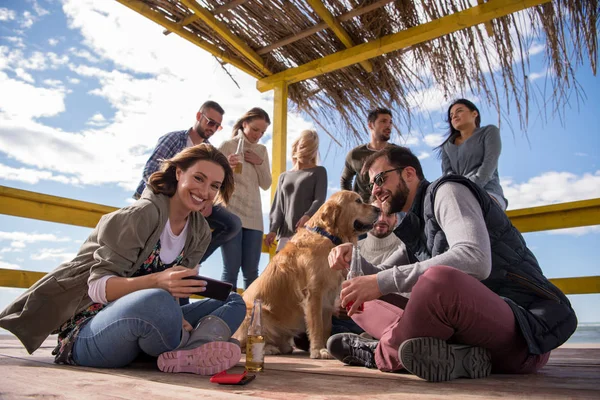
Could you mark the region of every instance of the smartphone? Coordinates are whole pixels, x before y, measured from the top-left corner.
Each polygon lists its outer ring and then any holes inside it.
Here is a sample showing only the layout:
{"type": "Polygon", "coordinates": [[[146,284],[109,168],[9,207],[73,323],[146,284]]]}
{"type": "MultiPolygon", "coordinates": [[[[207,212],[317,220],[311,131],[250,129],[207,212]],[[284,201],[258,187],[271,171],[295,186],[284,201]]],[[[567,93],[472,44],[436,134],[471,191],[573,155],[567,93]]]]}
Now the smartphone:
{"type": "Polygon", "coordinates": [[[203,280],[207,282],[207,284],[204,291],[193,293],[205,297],[219,300],[223,301],[227,300],[233,286],[229,283],[206,277],[200,276],[191,276],[183,279],[203,280]]]}

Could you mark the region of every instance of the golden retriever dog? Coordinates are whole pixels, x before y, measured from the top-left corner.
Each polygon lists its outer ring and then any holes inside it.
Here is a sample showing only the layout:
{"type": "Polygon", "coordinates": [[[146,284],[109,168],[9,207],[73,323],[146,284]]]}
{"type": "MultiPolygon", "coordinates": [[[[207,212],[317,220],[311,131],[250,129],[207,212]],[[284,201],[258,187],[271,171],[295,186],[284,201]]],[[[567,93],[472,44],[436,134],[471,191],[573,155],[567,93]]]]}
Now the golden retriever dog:
{"type": "Polygon", "coordinates": [[[371,229],[378,216],[379,209],[363,202],[357,193],[349,191],[341,191],[331,196],[319,209],[307,223],[304,228],[300,228],[281,251],[275,255],[264,271],[242,295],[248,308],[246,318],[234,336],[244,350],[246,343],[247,331],[254,299],[263,299],[262,326],[265,343],[265,354],[286,354],[292,352],[291,339],[296,335],[306,330],[310,340],[310,358],[331,358],[325,347],[326,341],[330,335],[332,314],[338,298],[344,276],[342,272],[330,269],[328,262],[329,253],[336,245],[349,242],[356,243],[358,235],[371,229]]]}

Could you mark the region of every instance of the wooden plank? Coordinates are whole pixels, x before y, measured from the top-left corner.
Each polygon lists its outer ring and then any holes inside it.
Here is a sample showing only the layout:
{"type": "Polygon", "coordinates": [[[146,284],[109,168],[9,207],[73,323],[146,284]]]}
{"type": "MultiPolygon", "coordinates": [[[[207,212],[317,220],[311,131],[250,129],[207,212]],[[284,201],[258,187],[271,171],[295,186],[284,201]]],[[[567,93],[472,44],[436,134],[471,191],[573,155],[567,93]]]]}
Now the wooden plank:
{"type": "Polygon", "coordinates": [[[241,59],[240,58],[232,57],[216,46],[206,42],[196,35],[188,31],[176,23],[169,20],[143,2],[138,0],[115,0],[125,6],[176,34],[208,52],[214,56],[232,65],[251,76],[258,79],[263,77],[241,59]]]}
{"type": "Polygon", "coordinates": [[[232,46],[247,58],[264,74],[268,76],[272,74],[272,73],[266,66],[263,59],[241,39],[231,31],[229,29],[226,25],[218,20],[206,9],[199,4],[194,0],[178,0],[183,4],[194,12],[208,27],[212,29],[232,46]]]}
{"type": "Polygon", "coordinates": [[[113,211],[117,210],[117,208],[98,204],[75,200],[28,191],[0,186],[0,214],[3,214],[60,223],[86,227],[95,227],[102,216],[113,211]]]}
{"type": "Polygon", "coordinates": [[[551,0],[491,0],[484,4],[475,6],[467,9],[391,35],[385,36],[373,41],[355,46],[307,63],[297,67],[289,69],[257,81],[257,89],[262,92],[273,89],[274,85],[282,81],[290,84],[313,78],[363,61],[384,54],[424,42],[516,12],[537,5],[546,3],[551,0]]]}
{"type": "MultiPolygon", "coordinates": [[[[276,49],[295,42],[327,28],[328,26],[324,21],[300,32],[296,33],[257,50],[257,54],[262,55],[266,54],[276,49]]],[[[354,9],[337,17],[337,19],[341,22],[347,21],[357,16],[363,15],[367,13],[382,7],[387,4],[392,2],[394,0],[380,0],[365,6],[354,9]]]]}
{"type": "Polygon", "coordinates": [[[600,225],[600,198],[535,207],[508,211],[507,214],[513,224],[521,232],[533,232],[557,229],[579,227],[596,225],[600,225]]]}
{"type": "MultiPolygon", "coordinates": [[[[447,398],[454,399],[524,398],[544,399],[595,398],[600,390],[600,383],[597,378],[600,373],[600,349],[558,349],[553,352],[549,364],[536,374],[526,375],[508,375],[494,374],[484,379],[461,379],[449,382],[432,384],[406,373],[385,373],[360,367],[346,366],[336,360],[311,360],[306,353],[299,352],[288,356],[267,356],[265,362],[266,370],[247,386],[222,386],[211,384],[208,377],[185,374],[168,374],[159,372],[152,360],[136,362],[127,368],[115,369],[100,369],[54,365],[50,351],[55,341],[49,340],[43,344],[47,346],[30,357],[22,347],[14,347],[15,340],[0,339],[0,392],[4,398],[40,397],[77,398],[129,398],[150,397],[154,399],[173,398],[189,398],[200,395],[204,398],[259,398],[295,400],[300,399],[356,398],[358,392],[362,398],[376,399],[410,399],[447,398]]],[[[243,359],[231,372],[241,372],[243,359]]]]}
{"type": "MultiPolygon", "coordinates": [[[[330,13],[321,0],[306,0],[317,14],[327,25],[333,32],[339,40],[343,43],[346,48],[350,48],[355,45],[349,35],[334,16],[330,13]]],[[[369,73],[373,71],[373,65],[367,60],[359,62],[363,69],[369,73]]]]}

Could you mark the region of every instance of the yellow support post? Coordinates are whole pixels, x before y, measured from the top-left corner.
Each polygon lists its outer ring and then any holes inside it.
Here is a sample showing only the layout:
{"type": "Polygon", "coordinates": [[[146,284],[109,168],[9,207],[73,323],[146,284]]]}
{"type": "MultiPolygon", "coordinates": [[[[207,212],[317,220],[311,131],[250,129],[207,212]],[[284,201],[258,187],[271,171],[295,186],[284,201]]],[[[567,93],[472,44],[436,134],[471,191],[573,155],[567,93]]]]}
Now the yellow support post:
{"type": "Polygon", "coordinates": [[[273,74],[266,66],[263,59],[242,40],[228,29],[226,25],[219,21],[206,9],[199,4],[194,0],[178,0],[183,4],[190,9],[206,24],[237,50],[246,57],[264,74],[268,76],[273,74]]]}
{"type": "MultiPolygon", "coordinates": [[[[321,0],[307,0],[309,4],[312,8],[334,33],[339,40],[343,43],[346,48],[350,48],[355,45],[349,35],[345,30],[340,23],[325,6],[321,0]]],[[[360,65],[369,73],[373,71],[373,65],[367,60],[360,62],[360,65]]]]}
{"type": "Polygon", "coordinates": [[[273,124],[273,137],[272,152],[273,156],[272,167],[272,175],[271,200],[273,200],[278,182],[279,175],[286,170],[287,129],[287,107],[288,87],[285,82],[279,82],[274,88],[274,101],[273,124]]]}
{"type": "Polygon", "coordinates": [[[514,226],[521,232],[533,232],[596,225],[600,225],[600,198],[594,199],[549,205],[508,211],[507,214],[514,226]]]}
{"type": "Polygon", "coordinates": [[[402,49],[421,43],[516,12],[523,10],[530,7],[546,3],[551,0],[489,0],[491,1],[467,9],[391,35],[385,36],[374,41],[358,45],[353,47],[284,71],[262,79],[257,82],[257,88],[261,93],[273,89],[275,85],[282,81],[290,84],[306,80],[394,51],[402,49]]]}
{"type": "Polygon", "coordinates": [[[231,57],[217,47],[204,41],[196,35],[188,31],[178,24],[167,19],[157,12],[153,10],[143,2],[136,0],[115,0],[134,11],[151,20],[161,26],[185,39],[208,52],[214,56],[234,66],[244,72],[257,79],[261,79],[262,76],[240,59],[231,57]]]}
{"type": "Polygon", "coordinates": [[[117,210],[117,208],[54,196],[37,193],[23,190],[0,186],[0,214],[10,215],[14,216],[67,224],[94,228],[102,216],[113,211],[117,210]]]}

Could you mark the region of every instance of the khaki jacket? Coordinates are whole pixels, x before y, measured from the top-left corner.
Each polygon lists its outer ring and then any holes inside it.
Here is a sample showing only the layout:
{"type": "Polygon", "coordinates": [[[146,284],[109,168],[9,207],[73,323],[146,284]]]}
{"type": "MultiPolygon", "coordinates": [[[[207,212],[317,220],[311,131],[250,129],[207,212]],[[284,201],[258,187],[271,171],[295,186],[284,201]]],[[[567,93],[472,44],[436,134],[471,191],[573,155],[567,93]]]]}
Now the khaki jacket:
{"type": "MultiPolygon", "coordinates": [[[[30,354],[40,347],[44,340],[65,322],[94,303],[88,295],[88,279],[109,275],[131,277],[149,256],[156,245],[167,222],[169,211],[169,197],[162,195],[156,195],[146,188],[141,198],[131,205],[103,216],[74,259],[61,265],[37,282],[0,313],[0,327],[10,331],[18,337],[30,354]]],[[[188,235],[184,247],[184,256],[180,265],[190,268],[197,266],[211,239],[211,232],[207,222],[200,213],[191,213],[189,217],[188,235]]]]}

